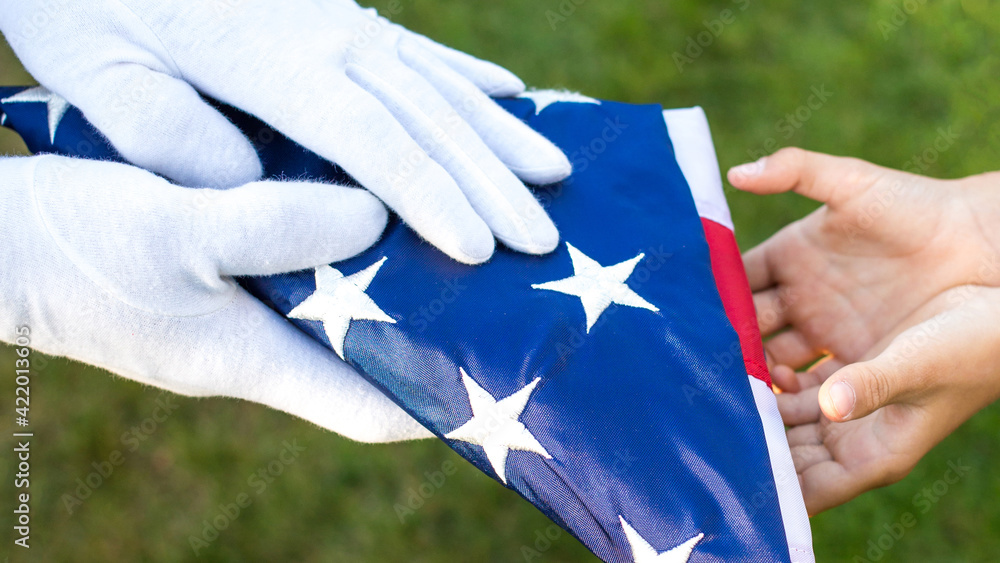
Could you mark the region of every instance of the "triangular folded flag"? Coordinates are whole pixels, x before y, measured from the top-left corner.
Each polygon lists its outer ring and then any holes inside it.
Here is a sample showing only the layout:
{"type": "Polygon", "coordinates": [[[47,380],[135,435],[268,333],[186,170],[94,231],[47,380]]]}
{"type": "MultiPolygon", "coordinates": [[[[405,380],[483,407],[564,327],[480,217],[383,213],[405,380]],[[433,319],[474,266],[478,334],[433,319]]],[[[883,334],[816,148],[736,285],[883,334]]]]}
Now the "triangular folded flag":
{"type": "MultiPolygon", "coordinates": [[[[575,172],[567,181],[535,191],[560,230],[563,243],[549,256],[529,256],[501,248],[485,266],[467,266],[451,260],[394,218],[379,243],[353,259],[303,272],[241,281],[244,287],[357,368],[369,380],[476,467],[527,499],[607,562],[813,561],[808,519],[770,384],[749,290],[734,237],[707,123],[700,108],[662,111],[658,106],[636,106],[552,93],[530,93],[520,99],[500,100],[501,105],[560,146],[573,161],[575,172]]],[[[2,122],[20,133],[32,151],[104,159],[120,158],[78,112],[44,89],[0,89],[2,122]]],[[[268,177],[351,182],[343,172],[246,115],[224,106],[225,113],[256,142],[268,177]]]]}

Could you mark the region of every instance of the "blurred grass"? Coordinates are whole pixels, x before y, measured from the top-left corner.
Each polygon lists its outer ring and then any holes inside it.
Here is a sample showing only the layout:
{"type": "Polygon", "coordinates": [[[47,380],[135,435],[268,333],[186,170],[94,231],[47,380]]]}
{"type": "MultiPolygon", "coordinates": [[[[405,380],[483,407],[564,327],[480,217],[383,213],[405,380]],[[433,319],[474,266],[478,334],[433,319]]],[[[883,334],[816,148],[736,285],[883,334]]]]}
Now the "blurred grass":
{"type": "MultiPolygon", "coordinates": [[[[532,507],[467,465],[441,443],[360,446],[263,407],[233,401],[172,398],[179,408],[131,452],[121,436],[152,415],[159,392],[66,360],[48,359],[33,380],[32,558],[15,551],[4,538],[0,555],[10,551],[14,561],[181,561],[195,558],[188,542],[220,509],[246,491],[254,501],[198,558],[205,561],[523,561],[522,546],[531,546],[550,523],[532,507]],[[60,498],[117,449],[126,461],[70,516],[60,498]],[[450,459],[459,469],[414,515],[401,524],[393,507],[450,459]],[[307,450],[259,495],[247,477],[277,459],[284,440],[295,440],[307,450]]],[[[559,12],[558,0],[508,0],[502,3],[403,0],[398,22],[453,46],[508,66],[533,86],[571,88],[597,97],[677,107],[700,104],[708,113],[723,168],[745,161],[772,143],[856,156],[898,169],[933,143],[940,128],[956,131],[960,140],[925,171],[931,176],[956,177],[998,168],[1000,157],[1000,64],[997,59],[1000,6],[987,0],[906,3],[917,8],[898,28],[886,29],[901,1],[798,2],[621,0],[584,2],[553,29],[545,11],[559,12]],[[672,58],[726,9],[734,11],[733,21],[680,73],[672,58]],[[786,116],[805,104],[813,87],[825,86],[834,95],[798,128],[787,129],[786,116]]],[[[865,553],[905,511],[916,514],[917,524],[886,553],[882,561],[994,561],[1000,550],[1000,480],[990,473],[1000,462],[1000,409],[992,407],[973,419],[932,452],[906,480],[812,519],[816,549],[820,562],[851,561],[865,553]],[[951,460],[974,468],[923,514],[913,498],[942,478],[951,460]]],[[[794,195],[756,198],[728,190],[742,247],[748,248],[815,207],[794,195]]],[[[595,559],[565,533],[541,556],[540,561],[591,561],[595,559]]],[[[0,464],[4,508],[13,496],[12,442],[4,436],[0,464]]],[[[9,51],[0,48],[0,85],[30,82],[9,51]]],[[[0,153],[24,153],[23,145],[10,133],[0,129],[0,153]]],[[[10,416],[13,377],[0,378],[3,416],[10,416]]],[[[12,517],[7,508],[0,512],[0,527],[10,539],[12,517]]],[[[2,348],[0,366],[13,366],[13,352],[2,348]]]]}

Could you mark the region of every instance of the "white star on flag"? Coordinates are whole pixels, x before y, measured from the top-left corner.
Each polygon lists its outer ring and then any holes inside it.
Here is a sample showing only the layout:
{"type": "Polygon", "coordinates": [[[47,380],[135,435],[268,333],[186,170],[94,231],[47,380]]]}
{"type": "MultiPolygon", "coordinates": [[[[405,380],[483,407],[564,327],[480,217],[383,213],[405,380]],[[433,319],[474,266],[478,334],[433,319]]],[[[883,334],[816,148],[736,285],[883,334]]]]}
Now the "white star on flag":
{"type": "Polygon", "coordinates": [[[536,453],[548,459],[552,457],[524,425],[518,420],[525,408],[530,396],[541,378],[536,379],[511,396],[499,401],[481,387],[460,368],[460,372],[468,394],[474,417],[457,429],[447,434],[446,438],[482,446],[492,466],[503,483],[506,484],[505,465],[510,449],[536,453]]]}
{"type": "Polygon", "coordinates": [[[48,123],[48,127],[50,135],[50,141],[53,145],[56,132],[63,117],[69,108],[69,104],[65,99],[43,87],[39,86],[25,90],[15,95],[0,100],[0,103],[19,103],[42,102],[47,103],[48,123]]]}
{"type": "Polygon", "coordinates": [[[686,563],[697,543],[703,538],[704,534],[700,533],[683,543],[665,552],[660,553],[629,525],[623,517],[618,516],[630,545],[635,563],[686,563]]]}
{"type": "Polygon", "coordinates": [[[574,92],[562,90],[535,90],[525,92],[517,97],[532,100],[535,105],[535,114],[537,115],[550,105],[557,103],[584,103],[600,105],[601,101],[574,92]]]}
{"type": "Polygon", "coordinates": [[[648,302],[633,291],[624,283],[631,275],[635,267],[644,257],[643,252],[631,259],[606,268],[568,243],[567,244],[574,270],[574,276],[560,280],[539,284],[533,284],[531,288],[554,291],[576,296],[581,299],[586,315],[588,333],[606,309],[613,303],[657,312],[660,310],[648,302]]]}
{"type": "Polygon", "coordinates": [[[315,269],[316,291],[291,311],[288,316],[299,319],[321,321],[327,335],[337,354],[344,360],[344,344],[351,321],[359,319],[386,322],[396,324],[395,320],[388,316],[365,292],[373,279],[387,258],[383,257],[380,261],[357,273],[346,277],[338,270],[329,266],[321,266],[315,269]]]}

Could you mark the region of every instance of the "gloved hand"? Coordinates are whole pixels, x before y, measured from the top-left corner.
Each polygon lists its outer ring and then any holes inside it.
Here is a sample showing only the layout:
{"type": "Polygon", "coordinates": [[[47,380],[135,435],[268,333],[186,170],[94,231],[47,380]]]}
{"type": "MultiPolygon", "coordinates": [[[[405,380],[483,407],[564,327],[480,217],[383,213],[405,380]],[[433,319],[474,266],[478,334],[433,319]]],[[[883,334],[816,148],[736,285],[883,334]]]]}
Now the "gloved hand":
{"type": "Polygon", "coordinates": [[[266,275],[298,270],[348,258],[370,246],[381,234],[388,216],[383,206],[364,190],[298,182],[256,182],[227,191],[181,188],[138,168],[114,163],[44,156],[0,159],[0,262],[5,266],[0,282],[0,340],[13,341],[18,327],[28,327],[34,349],[102,367],[127,378],[189,396],[228,396],[261,403],[303,418],[355,440],[377,442],[430,437],[430,433],[342,361],[235,284],[230,275],[266,275]]]}
{"type": "Polygon", "coordinates": [[[40,83],[78,107],[128,161],[190,187],[232,187],[260,178],[261,165],[250,141],[198,95],[205,94],[253,114],[308,149],[336,163],[400,215],[418,233],[452,257],[466,263],[481,263],[493,255],[494,235],[513,250],[545,254],[559,243],[556,228],[521,180],[542,185],[563,179],[572,171],[568,160],[557,147],[504,111],[486,95],[509,96],[521,93],[525,85],[505,69],[450,49],[408,31],[347,0],[88,0],[20,0],[0,3],[0,28],[26,68],[40,83]]]}

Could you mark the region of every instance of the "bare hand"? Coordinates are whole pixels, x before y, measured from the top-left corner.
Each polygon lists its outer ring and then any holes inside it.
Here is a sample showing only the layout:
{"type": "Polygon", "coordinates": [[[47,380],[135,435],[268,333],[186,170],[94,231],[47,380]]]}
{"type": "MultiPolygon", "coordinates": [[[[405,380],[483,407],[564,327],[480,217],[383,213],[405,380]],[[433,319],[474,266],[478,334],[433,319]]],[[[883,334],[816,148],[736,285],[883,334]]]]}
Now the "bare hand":
{"type": "Polygon", "coordinates": [[[776,385],[786,392],[777,396],[808,508],[812,515],[842,503],[867,490],[900,480],[927,451],[973,414],[1000,396],[999,329],[993,326],[1000,310],[1000,290],[983,287],[1000,285],[1000,266],[995,249],[997,206],[989,190],[998,182],[996,173],[955,181],[941,181],[883,168],[858,160],[829,156],[787,148],[761,161],[731,170],[728,177],[735,187],[760,194],[794,191],[827,204],[809,216],[789,226],[744,256],[763,335],[772,337],[765,343],[776,385]],[[804,373],[793,372],[826,356],[830,357],[804,373]]]}

